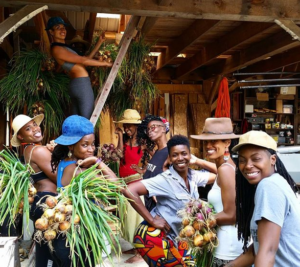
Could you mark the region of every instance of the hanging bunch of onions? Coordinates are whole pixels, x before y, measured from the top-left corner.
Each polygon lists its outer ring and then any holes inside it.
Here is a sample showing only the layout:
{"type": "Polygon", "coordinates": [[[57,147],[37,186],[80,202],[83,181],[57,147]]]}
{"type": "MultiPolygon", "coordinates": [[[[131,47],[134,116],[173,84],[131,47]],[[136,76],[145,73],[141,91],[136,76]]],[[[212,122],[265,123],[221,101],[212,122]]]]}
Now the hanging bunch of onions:
{"type": "Polygon", "coordinates": [[[127,199],[119,192],[125,185],[123,181],[113,182],[107,181],[96,165],[82,172],[71,180],[70,184],[63,189],[57,197],[48,196],[44,204],[40,204],[44,209],[43,217],[36,221],[36,228],[40,230],[35,233],[35,240],[39,241],[43,240],[48,242],[50,249],[52,245],[51,241],[58,235],[66,235],[71,252],[71,258],[74,259],[72,266],[76,266],[74,254],[77,254],[83,266],[86,259],[99,264],[102,260],[102,253],[105,253],[112,262],[103,238],[105,236],[110,246],[114,249],[116,254],[120,253],[120,247],[119,240],[111,228],[112,223],[119,231],[120,229],[126,212],[126,208],[125,210],[127,199]],[[108,211],[111,207],[110,200],[117,204],[113,206],[117,212],[117,216],[108,211]],[[88,248],[86,244],[89,244],[88,248]]]}
{"type": "Polygon", "coordinates": [[[182,217],[182,228],[179,234],[178,240],[184,240],[188,242],[196,261],[196,267],[203,267],[210,266],[209,263],[212,257],[214,249],[218,246],[218,241],[216,233],[217,231],[217,227],[216,220],[214,216],[215,212],[213,206],[207,202],[197,199],[199,200],[190,200],[186,205],[184,209],[178,211],[178,216],[182,217]]]}
{"type": "Polygon", "coordinates": [[[7,149],[3,149],[5,150],[0,151],[0,171],[1,169],[0,178],[0,225],[3,224],[5,219],[8,219],[8,223],[9,227],[14,224],[18,216],[24,214],[27,224],[29,221],[29,214],[30,206],[33,202],[37,191],[30,181],[30,175],[32,170],[29,165],[23,165],[19,160],[17,156],[7,149]]]}

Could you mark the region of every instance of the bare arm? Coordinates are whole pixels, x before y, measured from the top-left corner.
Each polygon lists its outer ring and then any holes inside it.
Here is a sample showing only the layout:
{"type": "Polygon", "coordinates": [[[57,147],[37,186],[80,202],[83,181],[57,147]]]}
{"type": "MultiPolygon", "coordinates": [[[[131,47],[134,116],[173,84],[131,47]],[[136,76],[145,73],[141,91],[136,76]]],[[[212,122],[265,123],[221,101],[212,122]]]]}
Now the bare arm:
{"type": "Polygon", "coordinates": [[[101,36],[99,38],[96,44],[95,45],[95,46],[89,55],[86,56],[91,59],[95,56],[96,52],[98,52],[101,45],[105,40],[105,32],[103,32],[101,36]]]}
{"type": "Polygon", "coordinates": [[[218,226],[219,225],[231,225],[235,224],[236,220],[235,195],[236,197],[235,184],[235,172],[233,168],[227,165],[224,165],[218,168],[218,183],[221,189],[222,202],[223,206],[223,211],[218,213],[216,216],[218,226]]]}
{"type": "Polygon", "coordinates": [[[130,203],[135,210],[152,226],[159,229],[163,230],[167,232],[170,230],[170,226],[168,224],[164,219],[157,216],[157,217],[153,218],[149,211],[146,208],[139,196],[148,194],[148,192],[146,188],[143,184],[142,182],[136,182],[132,184],[131,184],[125,189],[121,192],[129,199],[133,201],[130,201],[130,203]]]}
{"type": "MultiPolygon", "coordinates": [[[[44,172],[49,179],[56,185],[56,180],[57,182],[56,176],[56,172],[54,173],[52,172],[51,163],[51,158],[52,154],[46,147],[42,146],[37,146],[39,147],[35,147],[31,148],[35,150],[32,151],[32,154],[30,162],[31,163],[35,164],[40,170],[40,171],[44,172]]],[[[28,161],[27,157],[26,160],[27,161],[28,161]]],[[[27,152],[30,153],[30,151],[27,152]]]]}
{"type": "Polygon", "coordinates": [[[57,46],[56,46],[52,48],[52,55],[55,59],[61,66],[63,63],[64,62],[68,62],[77,64],[81,64],[85,66],[108,66],[108,67],[112,66],[112,63],[104,62],[105,61],[101,62],[100,61],[88,58],[89,57],[80,56],[69,51],[63,47],[57,46]]]}
{"type": "Polygon", "coordinates": [[[192,155],[192,158],[190,163],[193,164],[194,164],[202,168],[207,170],[212,173],[217,174],[217,169],[216,164],[202,159],[197,158],[196,156],[192,155]]]}
{"type": "Polygon", "coordinates": [[[252,244],[248,249],[246,253],[244,254],[242,254],[233,261],[224,266],[226,267],[251,267],[254,262],[255,257],[254,254],[254,249],[252,244]]]}
{"type": "Polygon", "coordinates": [[[257,236],[259,244],[259,248],[257,254],[255,258],[255,267],[270,267],[274,266],[276,253],[278,249],[279,243],[280,238],[281,228],[280,226],[268,220],[263,218],[262,220],[258,221],[258,227],[257,236]]]}

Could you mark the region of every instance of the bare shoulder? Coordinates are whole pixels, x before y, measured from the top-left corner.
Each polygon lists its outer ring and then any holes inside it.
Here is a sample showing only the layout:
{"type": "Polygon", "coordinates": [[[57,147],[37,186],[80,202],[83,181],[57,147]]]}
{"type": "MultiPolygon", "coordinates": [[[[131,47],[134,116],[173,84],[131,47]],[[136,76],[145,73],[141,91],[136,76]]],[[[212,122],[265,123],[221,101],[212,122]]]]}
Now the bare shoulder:
{"type": "Polygon", "coordinates": [[[234,165],[230,166],[228,165],[230,164],[224,164],[220,166],[217,171],[218,171],[218,184],[223,184],[221,183],[230,180],[235,180],[235,169],[232,167],[236,167],[234,165]]]}
{"type": "Polygon", "coordinates": [[[33,156],[43,157],[46,156],[51,156],[52,153],[44,146],[36,146],[31,149],[32,150],[33,148],[32,155],[33,156]]]}

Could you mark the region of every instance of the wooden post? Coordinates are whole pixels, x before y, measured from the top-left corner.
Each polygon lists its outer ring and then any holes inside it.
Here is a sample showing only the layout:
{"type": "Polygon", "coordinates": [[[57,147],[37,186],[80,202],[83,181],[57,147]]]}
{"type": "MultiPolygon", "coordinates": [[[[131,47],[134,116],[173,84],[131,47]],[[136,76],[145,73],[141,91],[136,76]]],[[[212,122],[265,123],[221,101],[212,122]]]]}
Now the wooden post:
{"type": "Polygon", "coordinates": [[[114,81],[122,62],[123,58],[124,58],[135,31],[135,29],[139,22],[140,18],[139,16],[132,16],[129,22],[124,34],[120,43],[120,49],[117,57],[114,63],[107,79],[104,84],[100,94],[97,98],[96,101],[94,110],[92,115],[90,119],[94,126],[95,125],[100,115],[106,100],[108,96],[114,81]]]}

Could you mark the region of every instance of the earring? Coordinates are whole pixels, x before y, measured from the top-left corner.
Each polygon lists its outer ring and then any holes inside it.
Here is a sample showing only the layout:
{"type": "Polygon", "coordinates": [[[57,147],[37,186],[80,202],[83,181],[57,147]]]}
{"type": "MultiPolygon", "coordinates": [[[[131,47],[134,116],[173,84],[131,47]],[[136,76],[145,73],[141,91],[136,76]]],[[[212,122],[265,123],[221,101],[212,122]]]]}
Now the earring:
{"type": "Polygon", "coordinates": [[[72,156],[72,152],[70,150],[68,153],[68,157],[71,158],[72,156]]]}
{"type": "Polygon", "coordinates": [[[224,154],[224,158],[223,156],[224,160],[224,161],[228,161],[230,156],[230,154],[228,148],[226,148],[224,154]]]}

